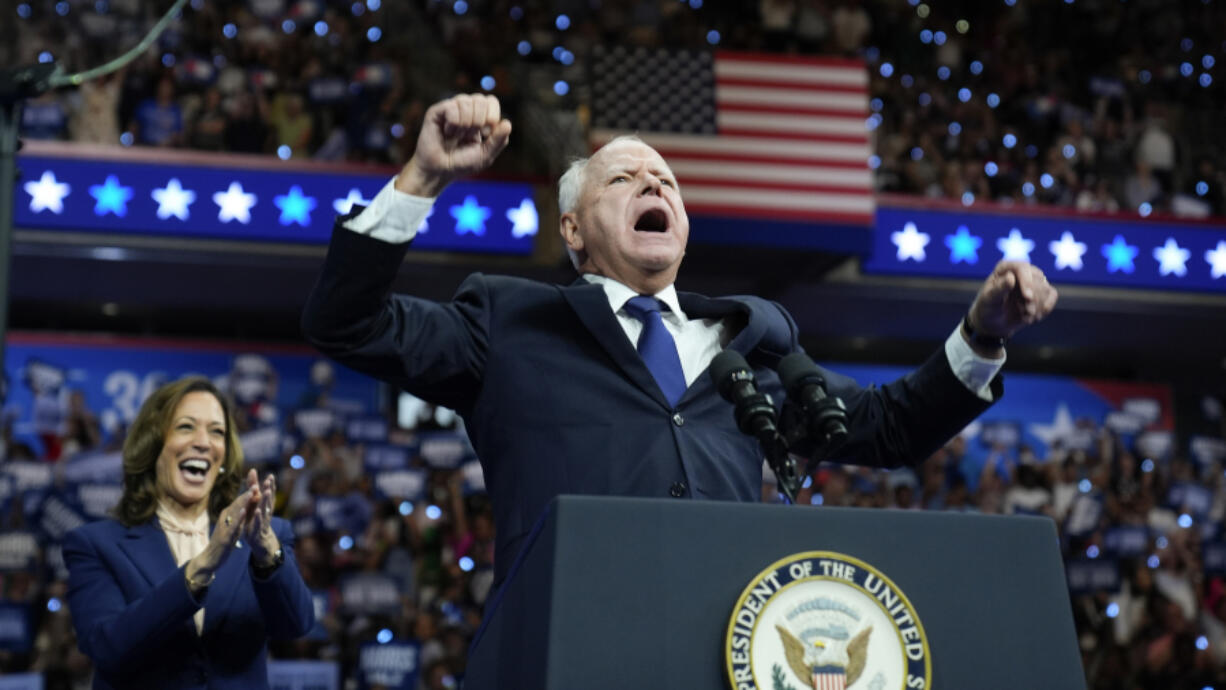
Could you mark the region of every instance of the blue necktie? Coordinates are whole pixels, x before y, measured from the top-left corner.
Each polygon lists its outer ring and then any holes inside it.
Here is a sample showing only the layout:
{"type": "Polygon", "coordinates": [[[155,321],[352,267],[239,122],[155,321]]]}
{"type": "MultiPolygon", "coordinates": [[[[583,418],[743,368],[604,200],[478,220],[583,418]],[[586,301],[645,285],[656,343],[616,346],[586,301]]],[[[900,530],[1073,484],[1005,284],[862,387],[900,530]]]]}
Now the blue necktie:
{"type": "Polygon", "coordinates": [[[674,339],[665,327],[660,313],[661,302],[652,296],[640,295],[629,299],[624,306],[625,311],[644,324],[636,348],[670,404],[675,407],[683,395],[686,389],[685,377],[674,339]]]}

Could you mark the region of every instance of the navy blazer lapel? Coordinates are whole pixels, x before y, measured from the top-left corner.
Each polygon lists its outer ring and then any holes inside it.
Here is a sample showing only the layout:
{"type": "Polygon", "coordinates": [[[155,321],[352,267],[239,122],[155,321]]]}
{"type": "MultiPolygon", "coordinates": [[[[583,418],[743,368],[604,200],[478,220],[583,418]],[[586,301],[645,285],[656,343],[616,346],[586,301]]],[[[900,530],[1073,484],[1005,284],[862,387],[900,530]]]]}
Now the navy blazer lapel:
{"type": "Polygon", "coordinates": [[[579,319],[614,361],[623,371],[627,378],[667,409],[671,408],[659,386],[625,333],[612,310],[603,287],[597,284],[589,283],[581,277],[575,284],[560,289],[579,319]]]}
{"type": "Polygon", "coordinates": [[[130,527],[120,541],[119,545],[149,582],[150,587],[155,586],[170,576],[177,568],[174,556],[164,533],[154,519],[143,524],[130,527]]]}

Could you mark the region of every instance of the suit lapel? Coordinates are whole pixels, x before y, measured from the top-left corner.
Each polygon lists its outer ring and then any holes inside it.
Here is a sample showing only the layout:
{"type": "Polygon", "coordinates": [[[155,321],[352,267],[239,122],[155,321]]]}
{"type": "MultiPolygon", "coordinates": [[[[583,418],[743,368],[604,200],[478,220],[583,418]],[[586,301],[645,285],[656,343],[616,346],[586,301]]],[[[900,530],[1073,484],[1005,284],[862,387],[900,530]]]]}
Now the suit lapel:
{"type": "Polygon", "coordinates": [[[165,535],[154,519],[146,523],[129,528],[119,545],[149,582],[150,587],[155,586],[170,576],[178,568],[165,535]]]}
{"type": "Polygon", "coordinates": [[[627,378],[667,409],[671,408],[655,380],[635,348],[630,342],[610,306],[603,287],[580,278],[574,285],[560,289],[579,319],[616,364],[620,367],[627,378]]]}
{"type": "Polygon", "coordinates": [[[765,332],[767,324],[765,319],[755,318],[751,309],[747,304],[733,298],[709,298],[693,293],[678,292],[678,300],[687,317],[693,319],[722,319],[732,336],[726,347],[747,356],[761,340],[765,332]]]}

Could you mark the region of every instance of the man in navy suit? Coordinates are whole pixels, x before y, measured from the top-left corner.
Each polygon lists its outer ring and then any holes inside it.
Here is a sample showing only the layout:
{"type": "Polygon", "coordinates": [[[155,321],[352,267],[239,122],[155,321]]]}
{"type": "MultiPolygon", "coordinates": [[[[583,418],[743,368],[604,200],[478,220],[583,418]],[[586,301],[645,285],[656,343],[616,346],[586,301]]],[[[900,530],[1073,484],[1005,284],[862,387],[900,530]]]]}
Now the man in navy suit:
{"type": "MultiPolygon", "coordinates": [[[[305,307],[302,329],[313,344],[342,363],[385,380],[429,401],[454,408],[461,414],[482,464],[497,523],[496,582],[504,579],[523,541],[552,497],[575,493],[760,501],[762,456],[753,439],[738,432],[731,409],[704,374],[713,357],[724,348],[740,351],[754,370],[760,387],[778,401],[784,398],[774,368],[782,357],[799,349],[797,326],[780,305],[754,297],[709,298],[676,290],[674,284],[690,229],[678,182],[661,156],[636,138],[621,138],[570,168],[560,180],[560,231],[581,278],[569,287],[479,273],[467,278],[448,304],[388,293],[408,246],[435,199],[450,181],[486,168],[507,143],[512,128],[492,96],[462,95],[433,105],[427,113],[413,159],[370,203],[339,219],[321,275],[305,307]]],[[[850,435],[835,454],[841,461],[887,467],[919,463],[1003,394],[997,373],[1004,359],[1003,339],[1050,313],[1057,294],[1035,266],[1002,262],[985,283],[965,321],[924,365],[900,380],[880,388],[861,388],[847,378],[824,370],[830,392],[847,402],[850,435]]]]}

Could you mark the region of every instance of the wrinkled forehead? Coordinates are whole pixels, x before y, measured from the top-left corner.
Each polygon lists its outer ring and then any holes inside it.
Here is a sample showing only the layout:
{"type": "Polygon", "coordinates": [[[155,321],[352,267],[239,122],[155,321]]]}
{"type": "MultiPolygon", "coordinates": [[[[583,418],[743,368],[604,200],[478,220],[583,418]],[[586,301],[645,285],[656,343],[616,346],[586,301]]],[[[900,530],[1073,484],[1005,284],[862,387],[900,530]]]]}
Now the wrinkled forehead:
{"type": "Polygon", "coordinates": [[[672,176],[671,169],[661,155],[650,146],[642,142],[633,140],[620,140],[606,145],[593,154],[590,164],[593,171],[600,173],[620,168],[637,169],[645,164],[648,168],[665,172],[672,176]]]}

